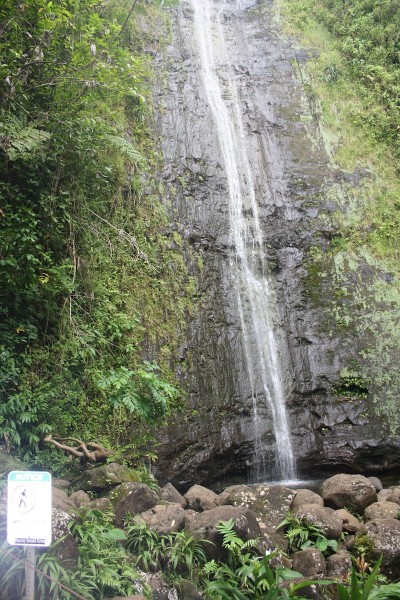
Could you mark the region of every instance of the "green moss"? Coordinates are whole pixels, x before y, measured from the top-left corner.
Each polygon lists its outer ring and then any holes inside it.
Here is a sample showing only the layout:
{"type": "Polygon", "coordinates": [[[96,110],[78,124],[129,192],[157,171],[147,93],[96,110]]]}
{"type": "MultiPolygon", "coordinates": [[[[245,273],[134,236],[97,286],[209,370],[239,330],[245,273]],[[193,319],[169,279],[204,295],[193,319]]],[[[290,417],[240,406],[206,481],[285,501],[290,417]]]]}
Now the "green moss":
{"type": "MultiPolygon", "coordinates": [[[[355,339],[353,352],[357,359],[357,369],[345,367],[336,391],[346,397],[367,395],[372,402],[375,414],[380,415],[388,430],[394,434],[400,426],[400,416],[397,399],[400,393],[397,368],[400,351],[400,212],[399,208],[400,186],[392,134],[385,127],[384,121],[392,118],[393,112],[385,112],[381,104],[389,99],[376,95],[377,81],[383,74],[376,75],[380,58],[375,52],[374,37],[369,36],[371,50],[368,56],[369,68],[374,72],[370,79],[364,77],[365,65],[356,72],[344,51],[343,40],[347,40],[350,45],[363,38],[365,22],[353,31],[352,39],[347,38],[349,23],[352,27],[364,0],[357,4],[355,16],[350,21],[346,13],[341,25],[335,16],[343,5],[336,3],[328,10],[326,1],[304,0],[277,0],[276,18],[289,35],[295,35],[294,47],[309,47],[311,59],[305,64],[294,60],[294,69],[304,89],[308,104],[317,117],[326,148],[335,167],[348,174],[347,182],[333,183],[325,189],[325,198],[337,204],[338,210],[320,219],[322,224],[328,222],[337,232],[324,251],[315,246],[310,249],[304,286],[310,300],[327,311],[324,327],[326,335],[355,339]]],[[[266,2],[260,2],[260,12],[269,10],[266,2]]],[[[392,25],[385,15],[381,29],[392,25]]],[[[377,7],[369,4],[367,8],[376,11],[377,7]]],[[[381,85],[392,85],[389,79],[381,85]]]]}

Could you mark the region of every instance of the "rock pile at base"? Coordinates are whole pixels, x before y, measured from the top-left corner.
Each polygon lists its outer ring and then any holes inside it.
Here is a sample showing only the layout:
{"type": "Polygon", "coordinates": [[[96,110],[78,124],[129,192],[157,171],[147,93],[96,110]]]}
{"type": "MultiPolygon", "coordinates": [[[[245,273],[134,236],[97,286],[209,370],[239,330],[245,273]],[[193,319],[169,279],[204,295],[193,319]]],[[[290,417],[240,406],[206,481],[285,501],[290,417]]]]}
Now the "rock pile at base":
{"type": "MultiPolygon", "coordinates": [[[[379,480],[358,475],[339,474],[328,479],[322,484],[320,494],[306,489],[292,489],[284,486],[263,484],[230,486],[219,494],[199,485],[193,486],[183,495],[169,483],[160,489],[152,489],[147,485],[136,480],[134,472],[107,464],[107,472],[101,467],[93,468],[70,485],[68,495],[65,482],[55,480],[53,503],[55,529],[54,538],[65,535],[67,522],[79,508],[94,508],[101,510],[113,509],[116,525],[122,527],[127,515],[136,522],[146,524],[149,529],[161,535],[184,530],[199,540],[204,540],[204,551],[209,559],[224,560],[226,555],[217,526],[220,522],[232,519],[235,531],[244,541],[257,538],[260,553],[281,550],[290,558],[287,565],[308,578],[328,577],[343,581],[348,577],[352,564],[352,557],[359,541],[368,546],[368,560],[375,561],[382,555],[381,571],[390,581],[398,578],[400,571],[400,522],[397,518],[400,513],[400,486],[384,490],[379,480]],[[294,551],[290,549],[284,527],[278,527],[289,513],[298,518],[307,527],[317,527],[327,539],[338,541],[337,551],[326,558],[316,546],[294,551]],[[91,481],[95,482],[96,500],[87,483],[91,481]],[[77,489],[80,482],[84,482],[84,489],[77,489]]],[[[162,586],[155,577],[149,579],[149,585],[157,588],[153,595],[159,600],[171,598],[171,587],[164,581],[162,586]]],[[[68,535],[59,548],[59,555],[71,562],[76,558],[76,547],[68,535]]],[[[201,598],[188,581],[187,592],[180,590],[179,598],[185,600],[201,598]]],[[[5,516],[4,497],[0,503],[0,518],[5,516]]]]}

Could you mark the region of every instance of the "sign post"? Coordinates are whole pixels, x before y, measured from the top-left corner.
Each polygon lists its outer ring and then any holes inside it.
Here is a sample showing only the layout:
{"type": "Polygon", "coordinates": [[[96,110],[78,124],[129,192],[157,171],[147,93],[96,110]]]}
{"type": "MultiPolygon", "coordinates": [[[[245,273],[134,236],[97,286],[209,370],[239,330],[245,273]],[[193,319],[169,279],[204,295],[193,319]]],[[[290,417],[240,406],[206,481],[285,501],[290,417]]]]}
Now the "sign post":
{"type": "Polygon", "coordinates": [[[27,600],[34,600],[35,566],[35,547],[45,547],[51,545],[51,509],[52,505],[51,498],[51,474],[47,472],[13,471],[8,475],[7,540],[10,545],[23,546],[27,548],[27,563],[25,567],[26,593],[27,600]]]}

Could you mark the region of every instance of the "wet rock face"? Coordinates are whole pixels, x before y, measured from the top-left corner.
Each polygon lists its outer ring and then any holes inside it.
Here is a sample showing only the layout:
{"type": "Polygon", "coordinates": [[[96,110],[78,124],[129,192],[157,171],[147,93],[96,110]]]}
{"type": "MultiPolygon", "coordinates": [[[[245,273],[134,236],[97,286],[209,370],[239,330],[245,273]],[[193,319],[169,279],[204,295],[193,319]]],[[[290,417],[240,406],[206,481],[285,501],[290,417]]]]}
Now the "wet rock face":
{"type": "MultiPolygon", "coordinates": [[[[400,459],[399,445],[388,445],[381,426],[370,421],[365,395],[347,398],[335,393],[341,369],[354,359],[361,341],[336,328],[323,295],[331,295],[328,281],[322,284],[314,281],[309,249],[314,246],[325,248],[334,233],[329,217],[337,208],[330,193],[341,177],[330,165],[313,107],[296,76],[293,65],[304,60],[283,37],[269,11],[250,1],[224,4],[219,20],[229,60],[219,55],[215,62],[228,109],[241,111],[241,145],[248,155],[263,232],[263,254],[269,265],[279,357],[296,458],[300,472],[316,475],[345,469],[356,472],[393,467],[400,459]]],[[[274,475],[275,440],[271,412],[264,401],[258,371],[251,382],[246,369],[246,357],[240,317],[229,268],[233,253],[227,204],[228,182],[216,125],[204,87],[194,32],[192,3],[183,1],[173,14],[174,38],[165,58],[159,61],[161,87],[155,92],[156,128],[164,158],[163,174],[172,222],[204,263],[199,276],[199,313],[191,324],[188,342],[189,370],[181,382],[188,391],[189,411],[187,419],[178,420],[160,436],[158,476],[184,490],[194,483],[213,482],[231,474],[258,478],[253,466],[262,457],[264,475],[274,475]],[[257,420],[254,416],[254,395],[257,399],[257,420]]]]}

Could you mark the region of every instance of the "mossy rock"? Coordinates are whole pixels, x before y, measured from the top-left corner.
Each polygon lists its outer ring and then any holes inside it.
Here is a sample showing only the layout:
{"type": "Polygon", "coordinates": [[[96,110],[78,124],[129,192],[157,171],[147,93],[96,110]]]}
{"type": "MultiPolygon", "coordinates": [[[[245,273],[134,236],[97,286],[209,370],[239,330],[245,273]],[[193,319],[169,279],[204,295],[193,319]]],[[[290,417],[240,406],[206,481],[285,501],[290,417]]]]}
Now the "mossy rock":
{"type": "Polygon", "coordinates": [[[102,492],[123,483],[132,482],[136,482],[140,479],[136,471],[123,466],[117,463],[112,463],[104,465],[87,470],[84,472],[71,483],[74,490],[80,489],[86,491],[102,492]]]}
{"type": "Polygon", "coordinates": [[[28,469],[24,463],[19,459],[15,457],[1,449],[0,450],[0,476],[8,475],[9,472],[14,471],[24,471],[28,469]]]}

